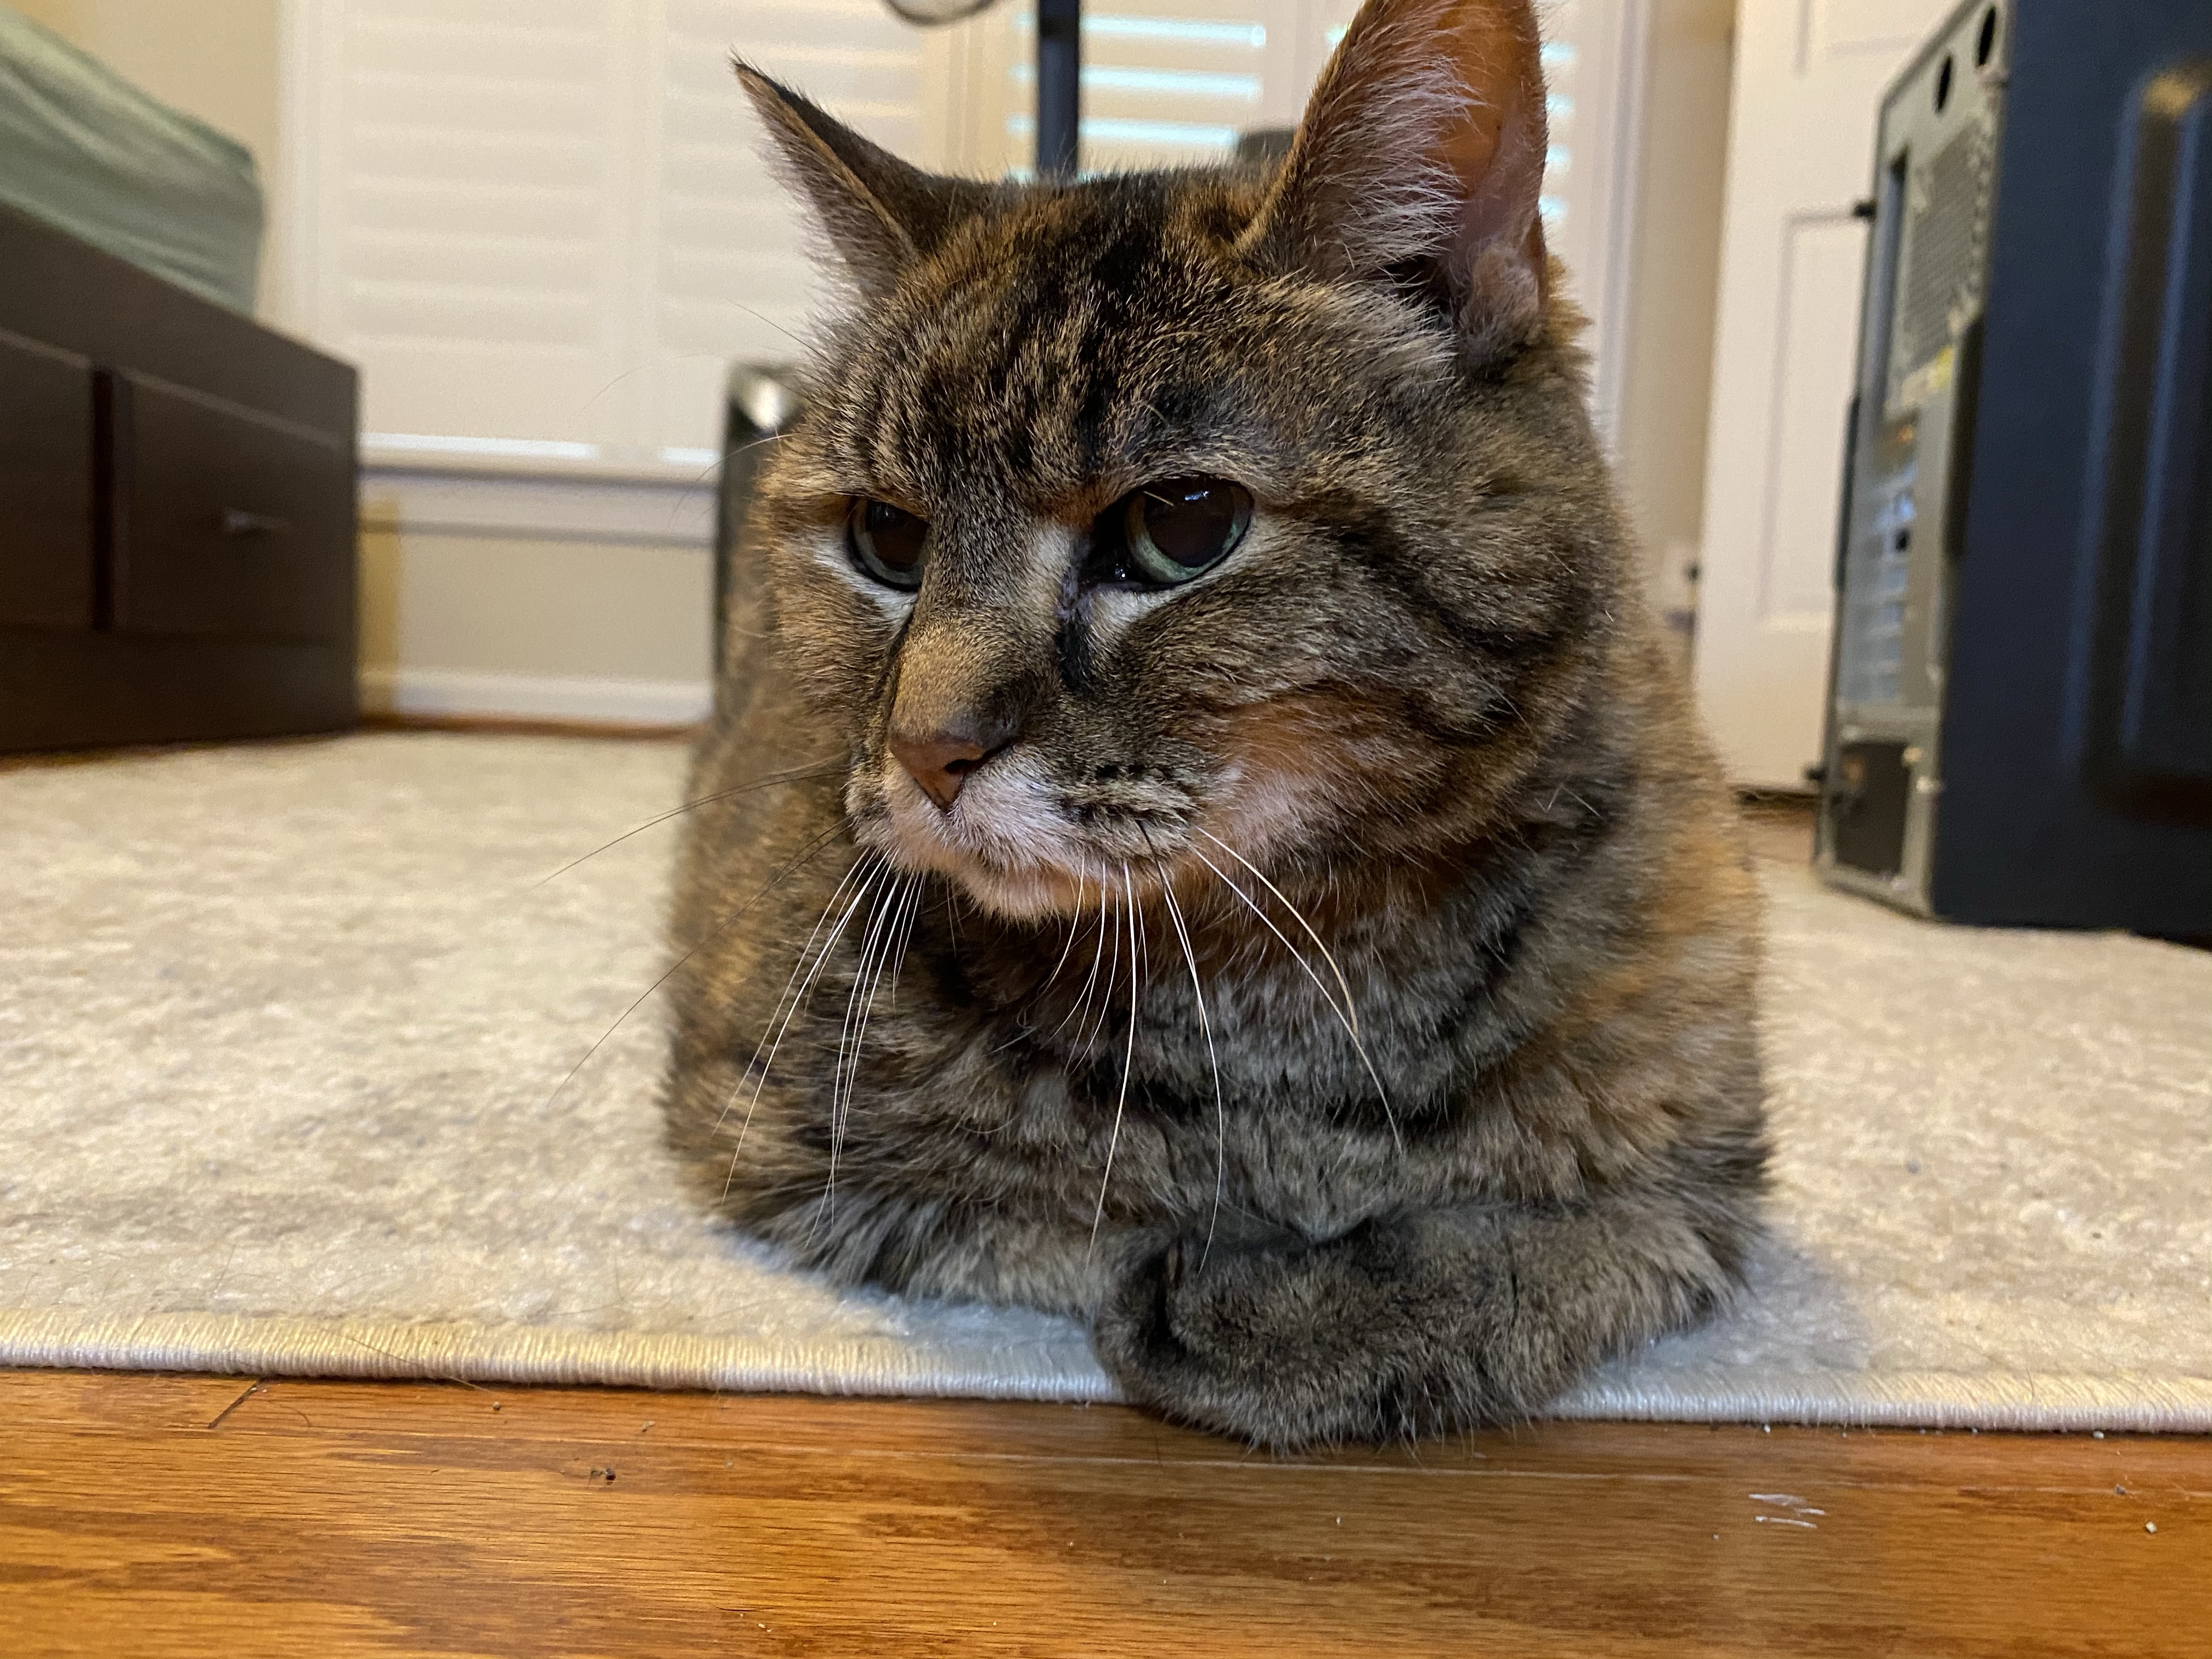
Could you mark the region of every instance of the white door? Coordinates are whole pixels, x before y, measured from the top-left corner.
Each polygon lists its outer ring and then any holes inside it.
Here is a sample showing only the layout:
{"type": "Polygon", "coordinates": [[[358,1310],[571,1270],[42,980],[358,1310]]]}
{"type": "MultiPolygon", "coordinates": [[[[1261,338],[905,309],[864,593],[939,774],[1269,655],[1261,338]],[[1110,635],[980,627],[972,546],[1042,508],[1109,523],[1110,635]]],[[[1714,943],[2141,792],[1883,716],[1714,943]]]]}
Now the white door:
{"type": "Polygon", "coordinates": [[[1800,788],[1819,754],[1828,658],[1837,520],[1866,235],[1851,207],[1871,190],[1876,109],[1882,89],[1957,0],[1740,0],[1701,566],[1695,675],[1699,707],[1731,780],[1750,787],[1800,788]]]}

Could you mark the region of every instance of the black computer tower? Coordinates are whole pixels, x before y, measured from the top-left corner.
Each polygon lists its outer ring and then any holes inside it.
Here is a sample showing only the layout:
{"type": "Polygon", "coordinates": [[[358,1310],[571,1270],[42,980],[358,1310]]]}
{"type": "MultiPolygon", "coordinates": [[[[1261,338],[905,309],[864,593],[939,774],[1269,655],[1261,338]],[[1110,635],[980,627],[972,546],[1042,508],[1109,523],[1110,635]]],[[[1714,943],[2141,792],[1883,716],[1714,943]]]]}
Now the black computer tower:
{"type": "Polygon", "coordinates": [[[1974,0],[1957,9],[1886,93],[1881,114],[1860,347],[1838,539],[1838,597],[1816,865],[1831,883],[1922,913],[1966,922],[2124,927],[2174,936],[2212,933],[2212,0],[1974,0]]]}

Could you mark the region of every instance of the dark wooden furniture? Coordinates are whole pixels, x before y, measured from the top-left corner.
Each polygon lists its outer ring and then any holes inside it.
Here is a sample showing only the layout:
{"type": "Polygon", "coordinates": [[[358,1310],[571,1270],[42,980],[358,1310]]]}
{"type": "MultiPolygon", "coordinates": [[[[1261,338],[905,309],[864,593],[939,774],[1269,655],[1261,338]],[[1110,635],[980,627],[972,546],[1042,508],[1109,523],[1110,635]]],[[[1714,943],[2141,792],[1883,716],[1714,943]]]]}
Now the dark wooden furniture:
{"type": "Polygon", "coordinates": [[[357,720],[356,611],[356,374],[353,368],[33,220],[0,208],[0,751],[264,736],[345,728],[357,720]]]}

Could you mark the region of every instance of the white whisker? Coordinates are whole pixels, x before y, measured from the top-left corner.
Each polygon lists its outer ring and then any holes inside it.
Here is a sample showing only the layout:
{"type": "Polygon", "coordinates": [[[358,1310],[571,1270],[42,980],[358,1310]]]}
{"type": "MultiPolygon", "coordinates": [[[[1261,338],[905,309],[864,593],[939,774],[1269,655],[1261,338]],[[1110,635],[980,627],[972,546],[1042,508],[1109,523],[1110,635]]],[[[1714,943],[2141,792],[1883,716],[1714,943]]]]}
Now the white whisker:
{"type": "Polygon", "coordinates": [[[1071,1042],[1071,1048],[1079,1044],[1080,1036],[1087,1018],[1090,1000],[1103,962],[1106,940],[1105,908],[1107,890],[1104,878],[1102,874],[1097,944],[1094,954],[1094,961],[1081,993],[1054,1030],[1054,1036],[1073,1018],[1076,1024],[1076,1039],[1071,1042]]]}
{"type": "Polygon", "coordinates": [[[830,1104],[831,1137],[828,1176],[823,1193],[834,1215],[834,1185],[841,1150],[843,1125],[843,1100],[848,1056],[853,1051],[858,1010],[861,1007],[871,968],[898,896],[902,896],[902,884],[896,878],[882,884],[871,900],[867,919],[862,928],[860,948],[832,1059],[830,1104]]]}
{"type": "Polygon", "coordinates": [[[890,1007],[896,1012],[898,978],[921,913],[927,881],[927,874],[918,873],[914,877],[910,902],[907,908],[891,970],[890,1007]]]}
{"type": "MultiPolygon", "coordinates": [[[[875,857],[875,866],[855,893],[815,955],[801,981],[795,968],[793,978],[798,988],[781,1007],[781,1020],[770,1019],[775,1026],[773,1041],[768,1042],[765,1060],[761,1060],[746,1115],[732,1152],[732,1165],[723,1190],[726,1197],[732,1183],[744,1139],[784,1038],[799,1007],[804,1005],[821,970],[860,905],[874,890],[875,884],[890,868],[878,856],[871,854],[856,861],[855,869],[868,857],[875,857]]],[[[805,966],[805,950],[802,946],[801,964],[805,966]]],[[[816,932],[818,935],[822,924],[817,922],[816,932]]],[[[837,902],[834,894],[830,908],[837,902]]]]}
{"type": "Polygon", "coordinates": [[[1087,884],[1085,873],[1079,871],[1078,880],[1079,884],[1077,905],[1069,920],[1066,938],[1060,955],[1051,972],[1038,988],[1040,993],[1054,983],[1068,960],[1079,932],[1083,912],[1083,895],[1087,884]]]}
{"type": "Polygon", "coordinates": [[[1341,1006],[1305,957],[1257,903],[1207,857],[1194,847],[1190,850],[1237,898],[1243,902],[1285,947],[1314,985],[1345,1030],[1358,1055],[1376,1088],[1395,1144],[1402,1149],[1403,1139],[1383,1084],[1347,1008],[1341,1006]]]}
{"type": "Polygon", "coordinates": [[[1117,924],[1109,928],[1111,888],[1102,884],[1101,929],[1110,935],[1110,947],[1096,1021],[1086,1035],[1079,1027],[1078,1036],[1086,1060],[1103,1035],[1110,1013],[1112,994],[1119,975],[1122,930],[1117,924]]]}
{"type": "Polygon", "coordinates": [[[1217,1183],[1206,1243],[1201,1254],[1200,1267],[1202,1271],[1216,1232],[1225,1188],[1225,1107],[1218,1060],[1193,944],[1170,886],[1163,882],[1162,891],[1170,918],[1190,972],[1195,1002],[1212,1071],[1217,1108],[1217,1183]]]}
{"type": "Polygon", "coordinates": [[[836,826],[817,836],[745,901],[718,919],[711,928],[682,952],[617,1018],[587,1048],[547,1097],[545,1104],[549,1108],[645,1001],[665,985],[702,950],[714,941],[819,851],[836,833],[836,826]]]}
{"type": "Polygon", "coordinates": [[[870,849],[862,849],[842,874],[795,959],[793,969],[775,1006],[756,1048],[724,1103],[714,1128],[719,1132],[738,1091],[760,1064],[763,1050],[768,1047],[771,1031],[806,965],[824,927],[856,876],[871,868],[871,861],[879,857],[870,849]]]}
{"type": "Polygon", "coordinates": [[[913,890],[916,878],[904,876],[887,884],[866,929],[832,1073],[830,1156],[823,1194],[825,1227],[834,1227],[835,1183],[845,1131],[856,1091],[863,1043],[875,996],[891,955],[898,921],[913,890]]]}
{"type": "Polygon", "coordinates": [[[1130,939],[1131,973],[1130,1014],[1124,1061],[1109,1142],[1091,1231],[1088,1255],[1094,1255],[1111,1176],[1133,1064],[1133,1050],[1141,984],[1138,971],[1139,956],[1139,934],[1133,882],[1125,862],[1121,868],[1130,939]]]}
{"type": "Polygon", "coordinates": [[[1358,1010],[1348,982],[1326,944],[1300,909],[1291,902],[1259,868],[1232,847],[1200,826],[1193,827],[1246,868],[1292,915],[1319,950],[1333,973],[1342,993],[1345,1009],[1355,1034],[1358,1030],[1358,1010]]]}

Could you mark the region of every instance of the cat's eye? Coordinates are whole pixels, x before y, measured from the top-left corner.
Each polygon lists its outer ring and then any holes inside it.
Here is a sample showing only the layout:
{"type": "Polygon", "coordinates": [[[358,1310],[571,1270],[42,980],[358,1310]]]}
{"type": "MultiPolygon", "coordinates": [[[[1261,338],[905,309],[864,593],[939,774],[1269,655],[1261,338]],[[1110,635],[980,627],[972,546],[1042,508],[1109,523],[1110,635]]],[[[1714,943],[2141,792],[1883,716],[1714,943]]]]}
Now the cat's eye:
{"type": "Polygon", "coordinates": [[[1189,580],[1220,562],[1238,544],[1249,526],[1253,513],[1252,495],[1240,485],[1218,478],[1185,477],[1149,483],[1108,509],[1094,532],[1100,579],[1170,586],[1189,580]]]}
{"type": "Polygon", "coordinates": [[[921,585],[929,528],[929,521],[885,501],[864,497],[854,501],[847,520],[848,548],[855,563],[866,573],[889,586],[911,591],[921,585]]]}

